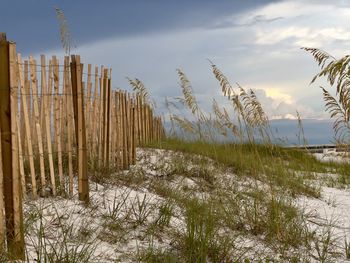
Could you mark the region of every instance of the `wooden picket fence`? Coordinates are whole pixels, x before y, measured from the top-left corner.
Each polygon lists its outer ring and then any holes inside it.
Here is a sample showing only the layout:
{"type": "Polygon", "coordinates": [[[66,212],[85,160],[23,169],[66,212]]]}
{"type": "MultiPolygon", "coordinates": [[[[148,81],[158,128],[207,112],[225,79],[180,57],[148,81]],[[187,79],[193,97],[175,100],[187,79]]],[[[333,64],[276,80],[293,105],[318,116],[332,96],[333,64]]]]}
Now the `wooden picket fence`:
{"type": "Polygon", "coordinates": [[[7,250],[12,258],[20,259],[24,257],[22,197],[36,198],[40,196],[73,195],[75,182],[77,182],[79,199],[88,203],[89,197],[89,189],[88,180],[90,176],[103,175],[115,171],[128,169],[136,161],[136,147],[154,141],[160,140],[166,135],[160,117],[155,116],[151,104],[139,93],[131,93],[121,90],[112,90],[111,69],[81,64],[79,56],[65,57],[61,63],[55,55],[49,59],[42,55],[39,63],[32,57],[26,60],[16,53],[16,46],[0,34],[0,129],[1,133],[0,156],[0,251],[7,243],[7,250]]]}

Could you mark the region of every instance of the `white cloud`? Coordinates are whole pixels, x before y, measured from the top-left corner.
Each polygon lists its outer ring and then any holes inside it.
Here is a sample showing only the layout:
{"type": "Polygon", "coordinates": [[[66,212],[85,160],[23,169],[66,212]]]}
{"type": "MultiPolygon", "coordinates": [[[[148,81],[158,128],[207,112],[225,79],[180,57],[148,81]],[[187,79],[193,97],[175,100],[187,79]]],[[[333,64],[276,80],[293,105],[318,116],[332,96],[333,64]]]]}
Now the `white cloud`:
{"type": "Polygon", "coordinates": [[[305,119],[327,119],[328,115],[323,112],[317,112],[307,105],[303,105],[295,102],[290,95],[285,93],[281,93],[278,89],[256,89],[254,90],[265,112],[270,119],[296,119],[296,112],[298,111],[301,117],[305,119]]]}
{"type": "Polygon", "coordinates": [[[283,93],[280,89],[276,88],[265,88],[264,90],[266,94],[267,97],[270,97],[275,100],[283,101],[289,104],[295,103],[291,95],[286,93],[283,93]]]}
{"type": "Polygon", "coordinates": [[[298,39],[299,38],[303,38],[309,35],[310,33],[310,29],[308,28],[300,28],[296,27],[291,27],[279,29],[276,29],[272,31],[266,30],[259,30],[257,31],[256,44],[261,44],[266,45],[275,44],[283,40],[293,37],[298,39]]]}
{"type": "Polygon", "coordinates": [[[350,32],[342,28],[330,28],[318,29],[307,27],[303,27],[289,26],[291,27],[280,28],[272,30],[257,30],[256,44],[269,45],[273,45],[285,40],[290,40],[296,46],[301,47],[305,46],[310,47],[321,47],[325,45],[329,44],[338,40],[345,41],[350,40],[350,32]]]}
{"type": "Polygon", "coordinates": [[[320,1],[307,2],[298,0],[296,1],[286,1],[270,4],[246,14],[244,19],[249,19],[253,16],[273,17],[278,15],[284,18],[280,23],[272,23],[263,27],[256,27],[256,44],[276,44],[282,41],[288,40],[290,44],[297,46],[304,46],[325,47],[337,41],[346,41],[350,40],[350,32],[348,24],[344,22],[350,15],[350,6],[340,5],[335,1],[332,2],[320,1]]]}
{"type": "Polygon", "coordinates": [[[269,4],[252,11],[247,12],[246,17],[250,18],[258,13],[259,15],[263,15],[269,18],[279,16],[286,18],[286,19],[296,17],[304,16],[309,16],[315,14],[322,14],[332,11],[337,8],[335,4],[328,1],[318,1],[315,3],[311,3],[310,1],[292,0],[287,1],[282,1],[269,4]]]}

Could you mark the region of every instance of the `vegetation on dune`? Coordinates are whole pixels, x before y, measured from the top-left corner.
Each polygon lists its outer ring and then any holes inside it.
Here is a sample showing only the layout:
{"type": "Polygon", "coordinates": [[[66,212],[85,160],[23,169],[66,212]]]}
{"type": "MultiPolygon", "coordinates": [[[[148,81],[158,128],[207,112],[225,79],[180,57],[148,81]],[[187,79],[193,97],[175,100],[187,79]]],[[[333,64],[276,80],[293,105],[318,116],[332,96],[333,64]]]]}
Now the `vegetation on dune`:
{"type": "MultiPolygon", "coordinates": [[[[324,262],[330,262],[334,248],[334,238],[329,230],[318,234],[307,226],[308,219],[306,214],[295,205],[295,199],[299,196],[320,197],[319,180],[321,175],[337,175],[322,179],[326,185],[342,187],[349,184],[350,165],[346,163],[338,164],[331,162],[322,162],[302,150],[284,148],[271,143],[273,137],[269,125],[269,120],[255,94],[251,89],[247,91],[239,85],[235,90],[226,77],[212,62],[211,64],[215,78],[219,81],[223,94],[231,103],[235,114],[232,118],[225,107],[221,109],[217,102],[213,100],[213,113],[205,113],[199,107],[189,80],[182,71],[178,70],[183,97],[176,99],[192,113],[193,120],[170,111],[170,117],[173,123],[172,134],[168,140],[147,145],[152,148],[159,148],[189,154],[188,156],[200,156],[212,161],[211,165],[232,172],[243,180],[253,180],[249,192],[240,191],[232,184],[228,189],[217,183],[221,179],[202,171],[197,172],[202,175],[202,179],[213,177],[208,181],[215,186],[207,188],[211,195],[203,200],[198,198],[182,199],[177,192],[168,195],[184,208],[187,227],[178,251],[185,258],[184,262],[224,262],[232,260],[239,262],[245,260],[240,255],[241,249],[232,254],[236,241],[233,233],[227,236],[218,230],[226,227],[239,232],[246,231],[254,235],[263,235],[265,244],[272,244],[281,254],[283,260],[295,262],[311,258],[324,262]],[[219,133],[225,137],[231,136],[235,138],[235,143],[218,143],[214,136],[219,133]],[[293,251],[295,247],[311,249],[315,251],[304,258],[305,254],[293,251]],[[257,185],[264,185],[267,189],[261,190],[257,185]],[[223,244],[229,244],[229,249],[223,244]],[[178,130],[174,129],[176,123],[178,130]]],[[[339,142],[344,142],[349,132],[348,74],[347,65],[348,59],[334,60],[325,67],[325,61],[331,58],[321,53],[313,53],[316,57],[321,56],[319,63],[325,69],[315,77],[327,75],[332,86],[338,76],[337,94],[339,98],[334,98],[324,89],[326,108],[335,119],[334,130],[339,142]]],[[[186,169],[185,165],[177,164],[174,173],[195,178],[195,173],[190,169],[186,169]]],[[[303,130],[300,114],[297,112],[300,142],[307,143],[303,130]]],[[[168,193],[174,190],[162,184],[153,188],[160,194],[168,193]]],[[[146,262],[155,262],[155,258],[174,253],[170,251],[152,252],[153,259],[146,262]]],[[[178,109],[175,104],[167,102],[168,108],[178,109]]],[[[245,262],[251,262],[246,257],[245,262]]],[[[267,255],[266,260],[270,260],[267,255]]]]}

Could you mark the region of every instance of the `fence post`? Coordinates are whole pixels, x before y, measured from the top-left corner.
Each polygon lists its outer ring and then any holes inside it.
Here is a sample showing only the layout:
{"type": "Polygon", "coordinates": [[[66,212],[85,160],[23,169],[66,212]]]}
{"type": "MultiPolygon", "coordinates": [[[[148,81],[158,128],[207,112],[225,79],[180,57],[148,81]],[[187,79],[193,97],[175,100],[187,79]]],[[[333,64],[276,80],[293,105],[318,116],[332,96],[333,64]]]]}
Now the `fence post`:
{"type": "Polygon", "coordinates": [[[107,102],[106,117],[107,126],[106,127],[106,152],[105,167],[107,172],[109,173],[110,163],[110,144],[111,138],[110,134],[111,122],[111,72],[108,79],[107,77],[106,86],[106,98],[107,102]]]}
{"type": "MultiPolygon", "coordinates": [[[[50,100],[50,92],[47,88],[46,73],[46,58],[42,54],[41,59],[41,70],[42,88],[44,91],[42,99],[43,101],[42,105],[44,108],[43,112],[44,114],[44,125],[46,134],[47,148],[48,157],[49,163],[50,179],[52,190],[53,195],[56,195],[56,190],[55,175],[53,159],[52,147],[51,134],[51,124],[50,117],[51,113],[50,100]]],[[[50,73],[49,72],[49,77],[51,77],[50,73]]]]}
{"type": "Polygon", "coordinates": [[[52,57],[53,70],[54,92],[55,93],[54,100],[54,117],[55,141],[54,139],[55,145],[55,151],[57,151],[58,165],[58,171],[60,183],[60,188],[59,188],[61,193],[64,193],[65,189],[64,188],[64,182],[62,153],[62,149],[61,128],[61,103],[61,96],[58,94],[60,93],[59,88],[60,83],[59,82],[59,62],[55,56],[52,57]]]}
{"type": "Polygon", "coordinates": [[[98,119],[97,113],[98,107],[98,101],[99,103],[98,94],[98,67],[95,67],[95,83],[94,92],[93,107],[92,118],[91,116],[92,124],[92,131],[91,136],[92,140],[92,144],[91,144],[94,162],[96,161],[96,158],[98,158],[98,146],[97,148],[98,136],[97,130],[98,128],[97,123],[98,123],[96,119],[98,119]]]}
{"type": "Polygon", "coordinates": [[[11,259],[25,259],[24,244],[23,222],[22,205],[22,196],[21,181],[19,167],[18,145],[16,119],[16,113],[18,106],[17,96],[18,80],[16,73],[16,47],[15,43],[6,41],[6,35],[0,32],[0,115],[1,137],[1,149],[3,168],[3,179],[4,193],[5,211],[6,225],[7,247],[11,259]]]}
{"type": "Polygon", "coordinates": [[[103,106],[101,110],[102,112],[102,160],[102,164],[104,174],[106,172],[107,144],[108,139],[107,136],[107,110],[108,112],[107,106],[108,108],[107,100],[108,96],[107,92],[108,78],[108,70],[106,67],[104,70],[103,77],[103,81],[101,77],[102,84],[101,88],[103,96],[102,100],[103,104],[103,106]]]}
{"type": "Polygon", "coordinates": [[[84,106],[84,91],[82,85],[82,64],[80,64],[80,56],[72,55],[71,70],[71,79],[73,99],[74,116],[76,137],[77,144],[78,150],[78,184],[79,200],[89,203],[89,188],[87,172],[87,158],[86,135],[85,125],[84,106]]]}
{"type": "Polygon", "coordinates": [[[128,136],[128,125],[127,121],[126,102],[126,92],[124,91],[122,91],[121,96],[122,102],[121,100],[122,106],[122,112],[121,110],[122,117],[122,121],[123,139],[123,168],[124,170],[128,169],[129,166],[128,161],[128,142],[127,144],[128,136]]]}
{"type": "Polygon", "coordinates": [[[132,133],[131,131],[132,139],[132,153],[131,164],[135,165],[136,163],[136,140],[137,132],[135,118],[136,120],[135,102],[134,98],[133,100],[132,98],[131,111],[131,121],[132,133]]]}
{"type": "Polygon", "coordinates": [[[73,174],[72,153],[72,145],[73,141],[72,136],[73,136],[72,131],[73,114],[72,105],[72,99],[71,101],[72,94],[71,85],[69,75],[69,58],[67,55],[64,60],[64,76],[66,88],[66,95],[65,93],[66,101],[66,105],[67,109],[66,109],[67,131],[67,143],[68,159],[68,163],[69,185],[69,195],[72,196],[73,194],[73,174]]]}
{"type": "Polygon", "coordinates": [[[25,89],[26,84],[25,79],[23,75],[23,69],[21,65],[22,63],[21,55],[19,53],[17,57],[18,67],[18,74],[20,85],[21,103],[23,110],[24,123],[26,143],[27,148],[26,146],[27,151],[22,151],[28,153],[28,158],[30,171],[32,188],[32,196],[35,200],[37,197],[37,193],[36,178],[33,154],[33,150],[31,130],[29,119],[29,110],[28,97],[27,93],[25,89]]]}
{"type": "Polygon", "coordinates": [[[36,130],[37,140],[36,139],[39,152],[40,167],[41,183],[41,191],[43,196],[45,196],[46,180],[45,173],[44,154],[43,150],[42,133],[42,128],[40,125],[40,113],[38,99],[38,88],[36,72],[36,61],[32,58],[34,57],[30,56],[30,77],[31,85],[33,93],[32,92],[33,106],[33,113],[35,126],[36,130]]]}
{"type": "MultiPolygon", "coordinates": [[[[6,232],[5,223],[4,204],[4,197],[3,178],[3,173],[2,169],[3,163],[2,165],[1,148],[1,142],[0,144],[0,253],[3,251],[5,251],[5,238],[6,232]]],[[[0,135],[1,133],[1,126],[0,128],[0,135]]]]}
{"type": "Polygon", "coordinates": [[[122,128],[121,113],[122,110],[121,105],[120,92],[118,89],[115,93],[115,98],[114,98],[116,106],[116,121],[117,129],[116,127],[117,141],[117,166],[119,171],[122,167],[123,161],[122,163],[123,157],[123,138],[122,134],[123,130],[122,128]]]}

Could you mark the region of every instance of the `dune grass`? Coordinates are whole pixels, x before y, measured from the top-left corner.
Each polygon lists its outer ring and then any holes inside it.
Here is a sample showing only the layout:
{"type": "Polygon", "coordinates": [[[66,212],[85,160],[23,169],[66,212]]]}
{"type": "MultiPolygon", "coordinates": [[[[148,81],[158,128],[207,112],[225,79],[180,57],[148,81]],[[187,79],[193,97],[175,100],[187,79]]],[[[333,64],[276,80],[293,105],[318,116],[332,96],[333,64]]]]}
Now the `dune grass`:
{"type": "Polygon", "coordinates": [[[310,184],[308,179],[314,179],[318,173],[327,173],[331,171],[345,178],[349,174],[350,166],[346,164],[325,163],[319,161],[314,157],[301,150],[291,149],[280,147],[275,145],[253,144],[221,144],[209,143],[198,141],[191,142],[181,141],[178,139],[169,139],[158,143],[149,144],[149,147],[153,147],[177,151],[209,157],[219,165],[230,168],[236,175],[252,177],[282,189],[290,191],[292,195],[304,194],[310,196],[319,197],[318,189],[310,184]]]}

